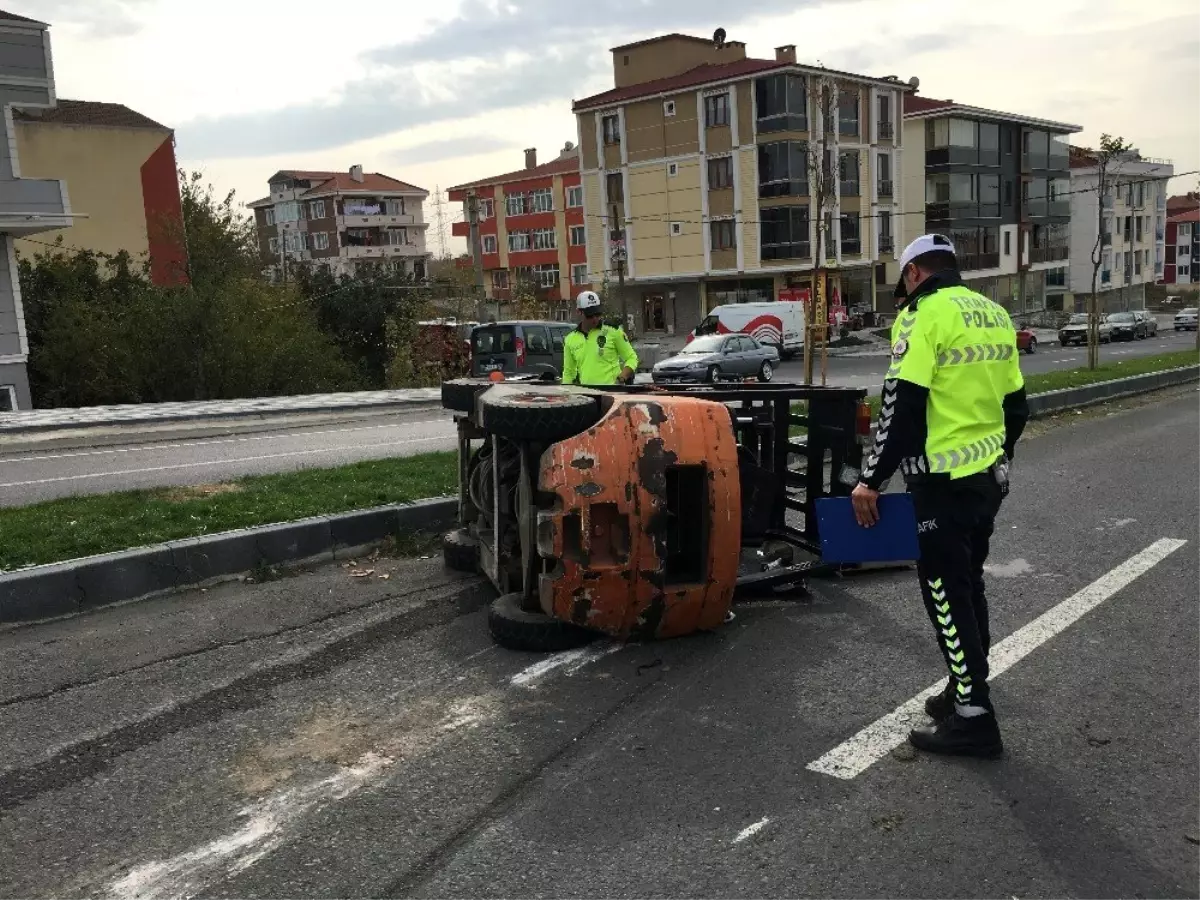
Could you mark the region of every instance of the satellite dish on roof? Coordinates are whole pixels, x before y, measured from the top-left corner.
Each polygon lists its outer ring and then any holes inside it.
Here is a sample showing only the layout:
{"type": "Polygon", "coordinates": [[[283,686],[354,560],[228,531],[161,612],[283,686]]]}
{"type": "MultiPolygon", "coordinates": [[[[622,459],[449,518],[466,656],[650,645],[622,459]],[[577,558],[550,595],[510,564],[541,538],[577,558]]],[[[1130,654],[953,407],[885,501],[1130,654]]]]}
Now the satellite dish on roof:
{"type": "Polygon", "coordinates": [[[919,89],[920,80],[917,76],[913,76],[908,80],[908,84],[915,90],[919,89]]]}
{"type": "Polygon", "coordinates": [[[722,49],[725,44],[726,38],[726,33],[725,29],[720,27],[715,30],[713,37],[714,47],[718,50],[722,49]]]}

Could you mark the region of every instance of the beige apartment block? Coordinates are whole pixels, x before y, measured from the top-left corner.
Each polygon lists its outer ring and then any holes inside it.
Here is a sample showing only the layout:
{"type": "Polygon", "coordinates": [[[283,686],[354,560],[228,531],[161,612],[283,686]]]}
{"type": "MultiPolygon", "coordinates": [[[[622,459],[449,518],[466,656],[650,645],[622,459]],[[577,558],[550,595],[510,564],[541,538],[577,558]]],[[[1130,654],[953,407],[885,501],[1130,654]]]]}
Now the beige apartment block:
{"type": "Polygon", "coordinates": [[[713,305],[779,299],[782,290],[811,289],[819,231],[825,232],[821,263],[836,271],[834,299],[865,311],[874,308],[876,269],[895,258],[898,211],[902,208],[903,96],[913,88],[896,77],[874,78],[797,63],[795,46],[777,47],[773,60],[747,57],[745,44],[674,34],[613,48],[614,89],[575,102],[590,265],[614,282],[623,264],[628,300],[636,300],[633,327],[637,333],[686,334],[713,305]],[[825,196],[826,229],[818,229],[817,193],[825,196]]]}

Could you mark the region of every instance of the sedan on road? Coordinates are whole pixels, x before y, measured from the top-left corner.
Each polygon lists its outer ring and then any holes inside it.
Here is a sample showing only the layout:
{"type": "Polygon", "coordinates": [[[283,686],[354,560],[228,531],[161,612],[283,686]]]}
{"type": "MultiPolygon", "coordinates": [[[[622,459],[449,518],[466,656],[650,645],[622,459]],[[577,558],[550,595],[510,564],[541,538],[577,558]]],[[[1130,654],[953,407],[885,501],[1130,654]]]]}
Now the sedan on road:
{"type": "MultiPolygon", "coordinates": [[[[1085,312],[1072,315],[1067,323],[1059,331],[1059,339],[1062,346],[1067,346],[1071,344],[1086,345],[1088,341],[1088,316],[1085,312]]],[[[1112,325],[1103,320],[1098,323],[1100,343],[1107,343],[1112,341],[1112,325]]]]}
{"type": "Polygon", "coordinates": [[[686,383],[715,382],[729,378],[742,379],[755,376],[761,382],[769,382],[779,361],[778,351],[774,346],[762,344],[747,334],[717,334],[697,337],[679,353],[660,361],[653,367],[652,378],[655,383],[686,383]]]}
{"type": "Polygon", "coordinates": [[[1113,340],[1131,341],[1145,337],[1145,325],[1131,312],[1116,312],[1108,315],[1106,321],[1111,327],[1111,336],[1113,340]]]}
{"type": "Polygon", "coordinates": [[[1134,316],[1140,320],[1143,326],[1143,336],[1148,338],[1157,336],[1158,324],[1156,317],[1151,313],[1145,310],[1134,311],[1134,316]]]}
{"type": "Polygon", "coordinates": [[[1032,354],[1036,352],[1037,346],[1037,337],[1025,322],[1018,325],[1016,333],[1018,351],[1032,354]]]}
{"type": "Polygon", "coordinates": [[[1197,330],[1198,326],[1198,309],[1193,307],[1180,310],[1174,317],[1173,323],[1175,331],[1192,330],[1197,330]]]}

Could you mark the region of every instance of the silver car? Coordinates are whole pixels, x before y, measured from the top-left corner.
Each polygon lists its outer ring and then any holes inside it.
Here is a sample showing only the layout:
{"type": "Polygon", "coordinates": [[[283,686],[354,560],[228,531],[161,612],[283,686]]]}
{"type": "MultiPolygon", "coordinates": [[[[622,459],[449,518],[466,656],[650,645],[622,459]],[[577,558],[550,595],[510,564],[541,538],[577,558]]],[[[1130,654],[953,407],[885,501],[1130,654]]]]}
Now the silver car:
{"type": "Polygon", "coordinates": [[[1173,323],[1175,331],[1192,330],[1197,330],[1198,324],[1198,309],[1194,307],[1181,309],[1174,317],[1173,323]]]}
{"type": "Polygon", "coordinates": [[[652,370],[652,378],[655,383],[711,383],[732,378],[739,380],[755,376],[760,382],[770,382],[779,361],[777,348],[762,344],[747,334],[717,334],[696,337],[681,352],[657,363],[652,370]]]}

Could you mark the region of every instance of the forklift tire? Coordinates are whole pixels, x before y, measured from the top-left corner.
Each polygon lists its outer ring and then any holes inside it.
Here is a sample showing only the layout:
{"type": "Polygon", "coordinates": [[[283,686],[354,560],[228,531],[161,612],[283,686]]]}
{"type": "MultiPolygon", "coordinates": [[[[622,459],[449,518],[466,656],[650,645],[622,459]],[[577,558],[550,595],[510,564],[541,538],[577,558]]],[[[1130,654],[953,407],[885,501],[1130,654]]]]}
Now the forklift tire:
{"type": "Polygon", "coordinates": [[[495,642],[506,649],[528,652],[556,652],[573,649],[587,645],[599,637],[598,633],[551,617],[542,613],[523,610],[520,605],[521,596],[518,592],[498,597],[490,606],[488,622],[489,630],[495,642]]]}
{"type": "Polygon", "coordinates": [[[475,574],[479,571],[479,550],[477,540],[464,529],[458,529],[444,534],[443,543],[443,558],[446,568],[454,571],[475,574]]]}
{"type": "Polygon", "coordinates": [[[532,391],[488,398],[483,402],[481,426],[488,432],[514,441],[535,441],[551,443],[580,434],[597,423],[602,414],[596,397],[567,391],[544,390],[532,391]]]}
{"type": "Polygon", "coordinates": [[[455,379],[441,383],[441,399],[443,408],[447,410],[469,414],[474,411],[475,398],[477,393],[490,387],[490,383],[475,379],[455,379]]]}

